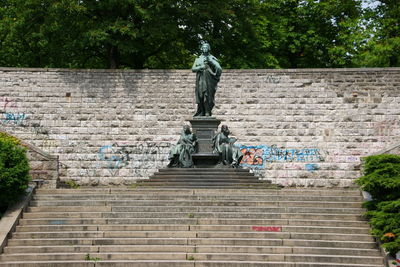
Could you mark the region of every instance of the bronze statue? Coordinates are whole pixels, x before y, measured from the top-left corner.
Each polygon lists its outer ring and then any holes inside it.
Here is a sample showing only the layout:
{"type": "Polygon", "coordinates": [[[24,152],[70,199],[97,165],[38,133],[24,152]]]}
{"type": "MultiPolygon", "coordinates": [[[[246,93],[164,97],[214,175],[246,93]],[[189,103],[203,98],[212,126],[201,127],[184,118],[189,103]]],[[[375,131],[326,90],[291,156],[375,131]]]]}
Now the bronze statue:
{"type": "Polygon", "coordinates": [[[243,157],[243,153],[241,152],[239,148],[235,147],[234,144],[236,142],[236,138],[230,138],[229,136],[230,132],[227,125],[221,125],[221,132],[215,135],[213,139],[213,153],[218,153],[220,156],[220,163],[224,165],[230,165],[234,168],[238,168],[241,161],[243,157]]]}
{"type": "Polygon", "coordinates": [[[196,152],[197,148],[197,139],[195,135],[191,131],[189,125],[184,125],[180,138],[177,144],[171,148],[169,154],[169,158],[170,162],[167,167],[174,167],[189,168],[193,167],[192,154],[196,152]]]}
{"type": "Polygon", "coordinates": [[[202,54],[196,59],[191,70],[196,73],[196,84],[195,91],[197,107],[197,111],[193,117],[202,116],[211,116],[214,105],[214,98],[218,83],[221,75],[222,69],[218,61],[214,56],[209,53],[210,49],[210,45],[208,43],[204,43],[201,47],[202,54]]]}

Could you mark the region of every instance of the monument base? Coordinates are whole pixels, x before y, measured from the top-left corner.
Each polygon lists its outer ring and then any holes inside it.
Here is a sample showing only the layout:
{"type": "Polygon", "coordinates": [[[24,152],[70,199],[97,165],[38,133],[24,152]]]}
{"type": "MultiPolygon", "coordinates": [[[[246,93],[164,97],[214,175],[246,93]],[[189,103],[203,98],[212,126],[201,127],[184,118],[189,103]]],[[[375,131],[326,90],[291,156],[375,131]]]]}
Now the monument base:
{"type": "Polygon", "coordinates": [[[197,168],[216,168],[218,165],[219,160],[219,156],[218,154],[210,153],[196,153],[191,155],[194,163],[194,167],[197,168]]]}
{"type": "Polygon", "coordinates": [[[213,117],[194,117],[190,122],[192,126],[193,132],[196,136],[198,140],[198,152],[192,155],[195,168],[215,168],[219,161],[219,155],[213,153],[213,138],[218,131],[218,127],[221,122],[222,121],[213,117]]]}

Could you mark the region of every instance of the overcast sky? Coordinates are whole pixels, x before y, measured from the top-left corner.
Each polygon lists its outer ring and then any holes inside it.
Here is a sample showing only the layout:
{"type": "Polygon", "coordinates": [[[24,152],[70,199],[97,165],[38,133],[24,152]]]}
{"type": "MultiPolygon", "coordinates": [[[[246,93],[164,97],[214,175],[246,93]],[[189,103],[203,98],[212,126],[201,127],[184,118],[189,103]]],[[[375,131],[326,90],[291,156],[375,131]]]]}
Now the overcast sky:
{"type": "Polygon", "coordinates": [[[362,6],[363,8],[368,7],[372,7],[372,8],[376,7],[379,3],[379,1],[371,0],[362,0],[362,6]]]}

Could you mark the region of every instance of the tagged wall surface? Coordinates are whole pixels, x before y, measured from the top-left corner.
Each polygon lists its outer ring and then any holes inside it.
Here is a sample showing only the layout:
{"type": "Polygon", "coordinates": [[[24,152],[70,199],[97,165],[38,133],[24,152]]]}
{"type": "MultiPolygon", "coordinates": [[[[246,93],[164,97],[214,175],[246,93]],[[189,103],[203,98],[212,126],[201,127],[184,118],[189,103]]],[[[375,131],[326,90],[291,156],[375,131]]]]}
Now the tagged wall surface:
{"type": "MultiPolygon", "coordinates": [[[[167,167],[169,147],[177,142],[183,124],[190,120],[195,110],[194,93],[195,74],[188,70],[75,70],[53,69],[2,69],[0,71],[0,125],[1,129],[51,154],[60,156],[60,180],[71,180],[84,185],[129,185],[140,179],[145,179],[159,168],[167,167]]],[[[382,69],[308,69],[286,70],[224,70],[216,96],[214,115],[228,125],[233,135],[238,138],[238,145],[245,155],[241,164],[244,168],[250,168],[264,179],[287,186],[350,186],[353,180],[360,175],[360,158],[378,152],[399,142],[400,126],[400,68],[386,68],[382,69]]]]}

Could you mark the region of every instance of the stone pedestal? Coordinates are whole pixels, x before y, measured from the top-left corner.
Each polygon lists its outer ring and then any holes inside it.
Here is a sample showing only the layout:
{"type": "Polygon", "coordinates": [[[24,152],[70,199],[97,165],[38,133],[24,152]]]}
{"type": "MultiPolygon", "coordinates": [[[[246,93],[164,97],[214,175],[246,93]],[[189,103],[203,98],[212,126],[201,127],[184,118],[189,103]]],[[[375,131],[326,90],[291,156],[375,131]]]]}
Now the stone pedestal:
{"type": "Polygon", "coordinates": [[[190,120],[192,127],[193,133],[197,136],[198,140],[198,152],[192,155],[195,167],[210,168],[214,168],[217,164],[219,159],[219,155],[213,153],[212,143],[212,139],[218,130],[218,126],[222,122],[214,117],[197,117],[190,120]]]}

